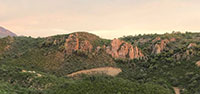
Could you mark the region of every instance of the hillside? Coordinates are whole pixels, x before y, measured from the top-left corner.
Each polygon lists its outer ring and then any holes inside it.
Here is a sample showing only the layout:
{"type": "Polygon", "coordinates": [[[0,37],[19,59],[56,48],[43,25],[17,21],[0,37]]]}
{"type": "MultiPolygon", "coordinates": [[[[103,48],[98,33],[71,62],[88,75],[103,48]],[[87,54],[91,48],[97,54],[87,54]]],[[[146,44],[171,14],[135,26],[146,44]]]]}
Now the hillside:
{"type": "Polygon", "coordinates": [[[6,37],[9,36],[18,36],[16,34],[0,26],[0,38],[6,37]]]}
{"type": "Polygon", "coordinates": [[[170,34],[166,33],[161,35],[155,34],[122,37],[118,39],[109,40],[101,38],[93,34],[82,32],[73,33],[64,35],[59,35],[43,38],[19,37],[6,37],[0,39],[0,83],[1,81],[0,90],[0,94],[28,94],[26,93],[35,94],[175,94],[174,89],[182,94],[196,94],[200,93],[200,70],[198,61],[200,61],[200,33],[189,33],[191,32],[184,33],[174,32],[170,34]],[[110,68],[115,69],[118,71],[114,76],[110,76],[109,72],[113,72],[110,68]],[[70,75],[78,75],[75,77],[71,76],[70,75]]]}

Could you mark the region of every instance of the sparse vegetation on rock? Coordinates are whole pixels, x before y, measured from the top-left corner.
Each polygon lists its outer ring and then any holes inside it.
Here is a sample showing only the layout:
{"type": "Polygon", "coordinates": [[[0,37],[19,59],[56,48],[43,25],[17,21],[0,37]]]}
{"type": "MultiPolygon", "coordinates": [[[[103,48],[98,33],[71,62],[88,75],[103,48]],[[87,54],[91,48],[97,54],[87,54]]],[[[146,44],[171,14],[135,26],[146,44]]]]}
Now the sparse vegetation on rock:
{"type": "Polygon", "coordinates": [[[170,34],[166,33],[161,35],[155,34],[132,36],[128,36],[112,40],[103,39],[95,35],[84,32],[77,32],[70,34],[53,36],[45,38],[17,37],[6,37],[0,39],[0,93],[3,94],[175,94],[174,87],[180,88],[179,89],[180,94],[198,94],[200,91],[200,70],[199,66],[200,54],[200,33],[174,33],[170,34]],[[82,73],[78,80],[73,77],[68,77],[67,75],[77,74],[82,73]],[[113,76],[109,68],[116,68],[117,72],[115,72],[113,76]]]}

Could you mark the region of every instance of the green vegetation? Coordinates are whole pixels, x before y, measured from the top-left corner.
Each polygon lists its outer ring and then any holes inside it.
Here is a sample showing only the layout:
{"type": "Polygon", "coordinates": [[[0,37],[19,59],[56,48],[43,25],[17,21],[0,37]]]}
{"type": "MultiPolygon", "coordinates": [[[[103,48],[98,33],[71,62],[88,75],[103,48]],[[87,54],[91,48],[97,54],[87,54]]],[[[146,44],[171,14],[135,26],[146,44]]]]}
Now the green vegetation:
{"type": "MultiPolygon", "coordinates": [[[[65,42],[69,35],[60,35],[44,38],[18,37],[9,37],[0,39],[0,88],[0,94],[174,94],[173,86],[181,89],[181,94],[200,94],[200,67],[197,67],[196,62],[200,60],[200,33],[180,33],[174,32],[171,34],[166,33],[162,35],[154,34],[122,37],[121,39],[130,43],[135,46],[137,45],[142,51],[146,57],[145,59],[136,59],[132,60],[124,59],[114,59],[106,53],[104,49],[100,49],[97,53],[94,48],[89,54],[83,51],[76,51],[71,54],[67,54],[65,51],[65,42]],[[69,78],[65,75],[81,70],[101,67],[105,67],[105,66],[122,68],[122,72],[118,76],[114,77],[103,75],[84,75],[78,78],[69,78]],[[176,41],[168,43],[162,53],[158,54],[152,54],[152,49],[154,45],[161,42],[161,40],[166,39],[171,40],[169,39],[176,38],[176,41]],[[154,42],[152,41],[158,37],[162,39],[154,42]],[[196,46],[188,47],[191,43],[197,44],[196,46]]],[[[92,34],[81,32],[79,35],[80,40],[88,40],[93,46],[93,48],[102,47],[105,45],[110,45],[111,40],[102,39],[92,34]]]]}
{"type": "Polygon", "coordinates": [[[54,90],[59,90],[55,92],[49,92],[55,94],[57,93],[62,94],[171,94],[172,92],[172,90],[163,87],[159,85],[150,83],[140,84],[135,82],[131,82],[131,81],[119,78],[115,78],[102,76],[90,76],[92,77],[87,77],[81,80],[75,80],[73,84],[66,83],[59,87],[54,90]]]}
{"type": "MultiPolygon", "coordinates": [[[[18,37],[14,38],[14,42],[9,46],[13,47],[8,51],[5,52],[2,57],[3,58],[0,62],[8,63],[6,64],[10,65],[19,66],[17,67],[25,66],[24,68],[27,70],[31,70],[40,71],[52,74],[59,76],[61,76],[65,75],[69,73],[75,72],[79,70],[94,68],[98,67],[111,66],[115,66],[114,60],[111,57],[111,56],[102,51],[101,51],[97,54],[93,55],[93,53],[86,53],[79,51],[75,52],[74,54],[70,55],[65,54],[65,50],[64,45],[66,38],[70,35],[59,35],[61,36],[56,36],[45,38],[38,38],[36,39],[28,37],[18,37]]],[[[97,38],[97,41],[93,40],[93,42],[101,43],[101,44],[98,45],[101,46],[103,41],[106,41],[103,39],[101,39],[95,36],[94,38],[97,38]]],[[[91,35],[87,38],[91,38],[92,35],[91,35]]],[[[85,38],[86,34],[84,33],[83,33],[85,38]]],[[[80,37],[81,38],[84,36],[80,37]]]]}

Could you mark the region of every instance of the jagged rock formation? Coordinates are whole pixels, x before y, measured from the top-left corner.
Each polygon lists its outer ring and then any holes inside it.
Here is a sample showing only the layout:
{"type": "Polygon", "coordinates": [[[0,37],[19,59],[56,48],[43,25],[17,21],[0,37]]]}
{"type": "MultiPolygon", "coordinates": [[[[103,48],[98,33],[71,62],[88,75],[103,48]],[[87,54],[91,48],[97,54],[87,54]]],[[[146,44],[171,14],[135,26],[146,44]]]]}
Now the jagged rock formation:
{"type": "Polygon", "coordinates": [[[10,31],[0,26],[0,38],[10,36],[17,36],[17,35],[10,31]]]}
{"type": "Polygon", "coordinates": [[[171,40],[166,39],[162,40],[160,39],[162,38],[158,37],[152,41],[155,42],[161,40],[161,42],[160,43],[156,43],[153,47],[152,55],[153,54],[158,54],[162,52],[166,47],[166,46],[168,43],[176,41],[176,39],[174,38],[169,39],[171,40]]]}
{"type": "MultiPolygon", "coordinates": [[[[153,92],[149,90],[159,91],[152,94],[164,94],[162,93],[171,94],[179,94],[182,92],[190,94],[194,94],[199,92],[200,64],[200,45],[198,37],[200,37],[200,33],[196,34],[175,34],[155,35],[133,36],[118,39],[110,40],[99,38],[99,37],[89,33],[77,33],[58,35],[45,38],[17,37],[8,37],[0,39],[0,76],[2,81],[10,85],[5,86],[5,90],[11,86],[19,87],[19,90],[13,90],[23,94],[22,90],[27,91],[25,94],[35,92],[43,93],[54,91],[61,91],[65,92],[72,89],[77,90],[81,87],[89,84],[90,90],[95,89],[102,89],[100,85],[112,87],[105,90],[112,90],[114,85],[119,87],[113,89],[121,89],[121,84],[125,86],[128,83],[132,83],[126,87],[122,88],[123,90],[118,92],[127,93],[127,88],[129,88],[130,93],[134,90],[139,93],[141,93],[140,91],[153,92]],[[74,77],[79,77],[80,74],[85,74],[90,76],[80,76],[80,79],[72,80],[75,78],[65,78],[65,76],[74,77]],[[152,54],[152,48],[154,47],[155,52],[163,53],[158,55],[152,54]],[[99,83],[99,88],[96,88],[96,82],[99,83]],[[117,77],[108,77],[103,75],[115,76],[117,77]],[[113,58],[118,58],[123,60],[116,60],[113,58]],[[130,59],[140,58],[137,60],[130,60],[130,59]],[[140,85],[141,81],[146,83],[140,85]],[[158,81],[154,79],[163,79],[158,81]],[[96,75],[94,74],[104,74],[102,75],[96,75]],[[73,88],[66,88],[67,87],[75,87],[73,88]],[[128,86],[134,87],[132,89],[128,86]],[[51,90],[53,88],[56,90],[51,90]]],[[[116,93],[115,91],[108,94],[116,93]]],[[[86,92],[89,88],[85,88],[86,92]]],[[[90,93],[95,94],[95,91],[90,93]]],[[[14,93],[7,93],[10,94],[16,94],[14,93]]],[[[56,94],[58,92],[52,92],[56,94]]]]}
{"type": "Polygon", "coordinates": [[[154,54],[158,54],[162,52],[166,46],[168,42],[169,44],[170,41],[166,39],[165,40],[161,40],[161,43],[154,44],[156,45],[153,47],[153,49],[152,53],[154,54]]]}
{"type": "Polygon", "coordinates": [[[111,43],[111,46],[106,47],[106,52],[111,55],[113,56],[111,57],[118,58],[126,58],[133,59],[137,58],[144,57],[144,56],[141,51],[142,50],[139,50],[137,46],[133,47],[131,44],[124,41],[118,39],[114,39],[111,43]]]}
{"type": "Polygon", "coordinates": [[[73,33],[75,34],[70,34],[68,38],[66,39],[65,48],[66,53],[70,54],[75,51],[79,50],[85,52],[91,52],[93,47],[89,41],[87,40],[80,40],[79,37],[78,33],[73,33]]]}
{"type": "Polygon", "coordinates": [[[111,44],[109,45],[111,46],[106,46],[104,45],[103,47],[99,46],[98,45],[95,49],[94,47],[91,43],[87,38],[85,39],[80,39],[80,37],[79,33],[72,33],[74,34],[70,34],[68,38],[66,39],[65,46],[65,51],[67,54],[71,54],[76,51],[89,52],[96,53],[98,53],[101,49],[105,49],[103,50],[108,54],[109,54],[114,58],[131,59],[139,58],[144,57],[144,56],[137,46],[133,47],[131,44],[121,40],[117,39],[112,40],[111,44]],[[95,50],[94,52],[92,51],[93,47],[95,50]]]}

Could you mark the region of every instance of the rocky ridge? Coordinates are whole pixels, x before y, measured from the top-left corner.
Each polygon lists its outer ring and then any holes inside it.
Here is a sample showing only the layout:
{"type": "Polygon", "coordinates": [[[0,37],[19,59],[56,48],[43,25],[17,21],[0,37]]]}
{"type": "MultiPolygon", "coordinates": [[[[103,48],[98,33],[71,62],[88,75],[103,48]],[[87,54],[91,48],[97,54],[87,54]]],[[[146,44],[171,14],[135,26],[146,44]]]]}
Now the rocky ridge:
{"type": "Polygon", "coordinates": [[[197,61],[196,64],[199,68],[200,66],[200,61],[197,61]]]}
{"type": "Polygon", "coordinates": [[[106,52],[111,55],[113,56],[111,57],[118,58],[127,58],[132,59],[144,57],[144,56],[141,50],[136,46],[135,47],[131,45],[131,44],[124,41],[118,39],[114,39],[113,41],[112,39],[111,46],[107,46],[106,48],[106,52]]]}
{"type": "Polygon", "coordinates": [[[79,50],[85,52],[91,52],[93,47],[89,41],[88,40],[84,40],[80,41],[78,33],[74,33],[76,34],[70,34],[68,38],[66,40],[65,45],[65,49],[66,53],[70,54],[74,52],[74,51],[78,51],[79,50]]]}
{"type": "Polygon", "coordinates": [[[80,37],[79,33],[72,33],[74,34],[70,34],[68,38],[66,39],[65,46],[65,50],[67,54],[71,54],[76,51],[80,51],[88,53],[88,52],[92,52],[93,47],[95,50],[96,48],[95,52],[99,52],[100,49],[103,49],[106,53],[111,55],[114,58],[127,59],[131,59],[140,58],[144,57],[144,55],[140,49],[136,46],[135,47],[131,44],[126,42],[119,39],[115,39],[109,44],[111,45],[105,46],[105,45],[102,47],[99,46],[95,48],[93,46],[90,42],[89,40],[82,40],[78,37],[80,37]]]}
{"type": "Polygon", "coordinates": [[[156,43],[153,47],[152,52],[152,54],[158,54],[162,52],[166,47],[168,43],[176,41],[176,39],[175,38],[167,39],[163,39],[162,41],[160,37],[158,37],[152,41],[153,43],[159,41],[160,41],[160,43],[156,43]]]}

